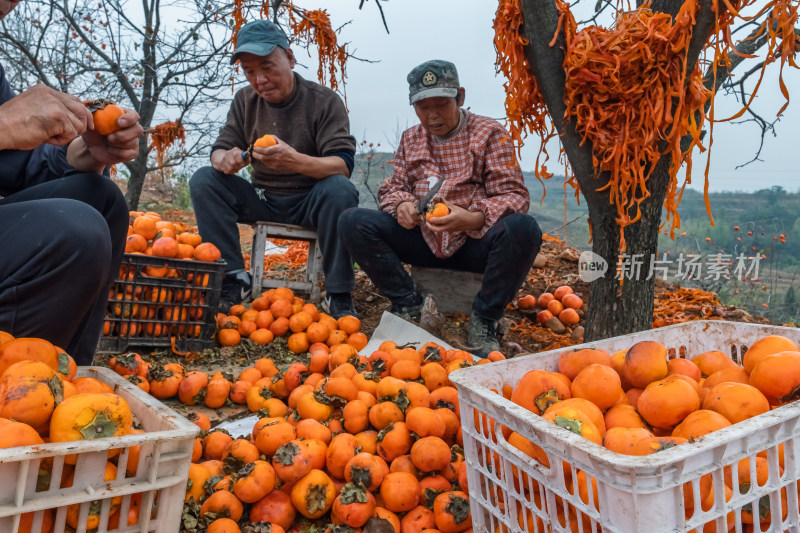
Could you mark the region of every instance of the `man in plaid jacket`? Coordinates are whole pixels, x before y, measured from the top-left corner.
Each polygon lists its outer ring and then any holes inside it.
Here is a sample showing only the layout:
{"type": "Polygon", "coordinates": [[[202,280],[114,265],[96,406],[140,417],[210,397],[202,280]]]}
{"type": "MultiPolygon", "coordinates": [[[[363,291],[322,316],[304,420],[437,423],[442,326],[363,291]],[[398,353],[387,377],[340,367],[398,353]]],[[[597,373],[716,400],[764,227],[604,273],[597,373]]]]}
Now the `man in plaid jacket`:
{"type": "Polygon", "coordinates": [[[394,158],[394,172],[379,189],[379,211],[357,208],[346,210],[339,220],[339,233],[351,256],[392,304],[391,312],[413,320],[419,319],[423,300],[402,264],[484,273],[483,284],[473,302],[467,342],[473,354],[483,357],[499,347],[496,330],[498,321],[524,281],[540,248],[541,232],[534,218],[528,215],[529,196],[507,132],[497,121],[462,110],[466,91],[460,86],[455,66],[448,61],[430,60],[414,68],[408,76],[410,100],[421,123],[404,132],[394,158]],[[442,176],[445,180],[431,202],[444,202],[450,210],[448,215],[427,220],[418,210],[417,203],[442,176]]]}

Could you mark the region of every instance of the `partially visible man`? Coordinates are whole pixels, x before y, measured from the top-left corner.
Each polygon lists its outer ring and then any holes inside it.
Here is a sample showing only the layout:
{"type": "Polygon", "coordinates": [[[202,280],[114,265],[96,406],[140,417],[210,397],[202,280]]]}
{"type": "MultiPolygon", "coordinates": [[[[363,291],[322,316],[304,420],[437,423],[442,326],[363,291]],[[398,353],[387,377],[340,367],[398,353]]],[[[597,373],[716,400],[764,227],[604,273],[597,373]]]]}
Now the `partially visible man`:
{"type": "Polygon", "coordinates": [[[421,123],[404,132],[394,157],[394,174],[378,189],[380,211],[352,209],[345,212],[339,223],[339,232],[357,264],[366,272],[379,290],[391,300],[393,313],[415,320],[419,319],[423,300],[402,264],[485,273],[482,286],[473,302],[467,341],[471,352],[482,357],[499,348],[496,325],[526,277],[541,245],[541,232],[534,218],[528,215],[529,196],[507,132],[497,121],[462,110],[466,91],[460,86],[455,65],[447,61],[432,60],[415,67],[407,77],[410,88],[410,100],[421,123]],[[433,201],[442,201],[449,207],[449,215],[427,219],[417,210],[417,201],[424,198],[438,178],[445,178],[433,201]]]}
{"type": "Polygon", "coordinates": [[[356,143],[349,131],[349,119],[343,102],[332,90],[303,78],[293,71],[295,60],[287,38],[279,26],[263,19],[246,24],[240,31],[231,63],[239,62],[249,85],[236,93],[224,127],[212,147],[211,166],[199,169],[190,180],[190,191],[200,234],[219,248],[227,264],[219,309],[224,312],[250,297],[251,280],[243,261],[237,224],[267,221],[294,224],[314,229],[318,232],[325,280],[327,310],[335,318],[356,313],[350,294],[355,285],[351,258],[339,239],[336,223],[343,210],[358,205],[358,194],[349,177],[353,168],[356,143]],[[277,142],[274,146],[247,148],[265,134],[271,134],[277,142]],[[251,183],[235,174],[252,163],[251,183]]]}
{"type": "MultiPolygon", "coordinates": [[[[120,130],[105,137],[95,132],[91,112],[76,98],[38,84],[18,95],[11,89],[0,64],[0,224],[0,329],[13,335],[43,338],[63,348],[74,357],[79,365],[91,364],[102,328],[110,285],[119,268],[124,250],[128,224],[128,208],[120,189],[104,175],[109,165],[133,159],[138,153],[139,139],[143,132],[137,112],[128,109],[117,121],[120,130]]],[[[0,0],[0,19],[9,14],[19,2],[0,0]]]]}

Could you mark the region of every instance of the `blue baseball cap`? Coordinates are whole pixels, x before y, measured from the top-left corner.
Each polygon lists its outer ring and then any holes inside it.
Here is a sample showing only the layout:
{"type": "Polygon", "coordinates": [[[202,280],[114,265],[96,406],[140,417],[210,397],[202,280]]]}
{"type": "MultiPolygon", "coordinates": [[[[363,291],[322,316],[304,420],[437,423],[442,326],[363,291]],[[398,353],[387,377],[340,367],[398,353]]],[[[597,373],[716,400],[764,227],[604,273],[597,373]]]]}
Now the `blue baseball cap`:
{"type": "Polygon", "coordinates": [[[235,63],[239,58],[240,54],[245,53],[249,53],[260,56],[266,56],[273,52],[277,46],[285,49],[289,48],[288,38],[284,32],[278,25],[266,20],[257,20],[244,25],[238,33],[235,51],[231,58],[231,64],[235,63]]]}

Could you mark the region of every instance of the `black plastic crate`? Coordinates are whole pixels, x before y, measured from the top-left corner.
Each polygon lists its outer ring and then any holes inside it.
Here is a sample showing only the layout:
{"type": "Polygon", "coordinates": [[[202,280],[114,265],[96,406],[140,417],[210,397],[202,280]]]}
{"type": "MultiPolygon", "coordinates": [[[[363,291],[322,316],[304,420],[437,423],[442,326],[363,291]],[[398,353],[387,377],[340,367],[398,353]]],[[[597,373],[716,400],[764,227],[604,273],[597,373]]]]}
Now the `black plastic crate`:
{"type": "Polygon", "coordinates": [[[153,347],[170,346],[174,340],[176,349],[180,351],[199,351],[212,345],[216,326],[215,322],[225,264],[222,260],[213,263],[191,260],[173,259],[135,254],[124,254],[119,276],[110,287],[108,307],[103,332],[97,347],[97,353],[122,353],[132,347],[153,347]]]}

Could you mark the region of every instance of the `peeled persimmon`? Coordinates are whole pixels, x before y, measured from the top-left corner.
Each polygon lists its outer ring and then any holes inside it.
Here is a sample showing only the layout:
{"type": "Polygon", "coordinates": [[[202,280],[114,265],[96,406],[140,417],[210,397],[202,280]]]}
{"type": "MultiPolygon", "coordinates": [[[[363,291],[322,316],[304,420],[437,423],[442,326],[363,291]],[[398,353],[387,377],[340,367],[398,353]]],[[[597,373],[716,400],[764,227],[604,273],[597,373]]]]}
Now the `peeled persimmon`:
{"type": "Polygon", "coordinates": [[[255,147],[269,147],[273,146],[277,144],[277,142],[273,136],[269,134],[266,134],[255,141],[254,144],[255,147]]]}

